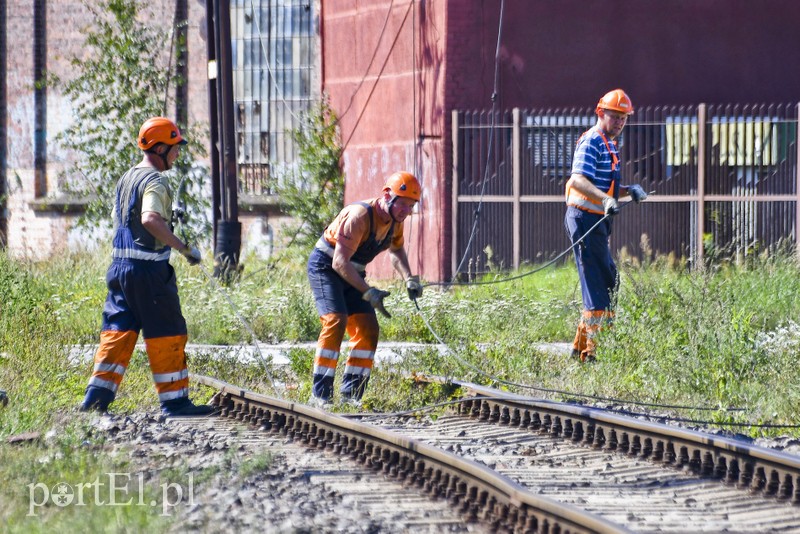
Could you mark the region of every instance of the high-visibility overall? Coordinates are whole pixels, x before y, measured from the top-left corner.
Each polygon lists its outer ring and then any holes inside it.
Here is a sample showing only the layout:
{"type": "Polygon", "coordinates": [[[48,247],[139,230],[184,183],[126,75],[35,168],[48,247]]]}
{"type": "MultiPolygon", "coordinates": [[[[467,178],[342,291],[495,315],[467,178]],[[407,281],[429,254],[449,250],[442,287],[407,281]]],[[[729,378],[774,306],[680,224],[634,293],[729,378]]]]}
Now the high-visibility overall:
{"type": "Polygon", "coordinates": [[[346,332],[350,337],[349,350],[340,392],[345,399],[360,400],[368,383],[378,342],[379,326],[374,309],[370,303],[363,300],[360,292],[344,280],[331,266],[336,244],[356,248],[350,261],[364,278],[366,267],[378,254],[391,246],[401,247],[403,243],[402,224],[396,224],[392,221],[380,221],[375,213],[375,200],[368,202],[360,202],[346,207],[326,229],[309,257],[307,268],[308,277],[322,326],[314,360],[312,393],[317,399],[330,400],[333,395],[333,386],[341,345],[346,332]]]}
{"type": "MultiPolygon", "coordinates": [[[[618,285],[618,272],[612,257],[609,242],[613,223],[609,217],[601,223],[578,244],[574,244],[605,215],[602,203],[593,200],[568,187],[566,193],[567,210],[565,217],[565,228],[571,240],[582,291],[583,311],[573,343],[573,351],[584,361],[594,359],[596,351],[595,337],[600,330],[612,324],[614,316],[613,301],[618,285]]],[[[572,173],[583,175],[604,193],[618,197],[620,173],[617,148],[613,140],[609,141],[601,130],[596,127],[582,134],[578,142],[573,160],[572,173]]]]}
{"type": "MultiPolygon", "coordinates": [[[[168,221],[171,217],[171,199],[167,183],[157,170],[147,167],[135,167],[127,172],[117,185],[114,213],[115,221],[112,260],[106,276],[108,291],[102,317],[100,344],[95,356],[95,364],[89,387],[102,388],[107,398],[113,399],[129,364],[140,330],[143,335],[156,390],[162,403],[188,397],[188,373],[184,351],[187,338],[186,324],[181,311],[174,269],[168,262],[171,249],[158,242],[140,223],[145,192],[154,190],[160,192],[159,213],[168,221]]],[[[149,205],[144,211],[153,211],[149,205]]]]}

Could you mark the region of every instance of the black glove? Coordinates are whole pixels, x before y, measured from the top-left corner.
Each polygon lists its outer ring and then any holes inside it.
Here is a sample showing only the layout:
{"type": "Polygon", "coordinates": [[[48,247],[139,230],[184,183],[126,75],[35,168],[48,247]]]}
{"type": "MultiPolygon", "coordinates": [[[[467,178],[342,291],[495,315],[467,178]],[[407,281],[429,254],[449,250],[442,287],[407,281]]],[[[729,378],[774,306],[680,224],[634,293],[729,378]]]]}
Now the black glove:
{"type": "Polygon", "coordinates": [[[604,210],[606,216],[613,216],[619,213],[620,209],[618,201],[612,197],[605,197],[602,202],[604,210]]]}
{"type": "Polygon", "coordinates": [[[419,276],[410,276],[406,281],[406,286],[408,294],[410,300],[415,300],[421,297],[423,291],[423,287],[419,280],[419,276]]]}
{"type": "Polygon", "coordinates": [[[627,192],[633,201],[638,203],[648,198],[647,194],[641,186],[637,184],[634,184],[627,187],[627,192]]]}
{"type": "Polygon", "coordinates": [[[391,315],[386,310],[382,301],[391,294],[390,293],[373,287],[371,287],[362,295],[362,299],[369,302],[374,308],[387,318],[391,318],[391,315]]]}
{"type": "Polygon", "coordinates": [[[186,259],[190,265],[198,265],[202,261],[202,257],[198,247],[188,246],[188,244],[185,248],[180,250],[180,252],[186,259]]]}

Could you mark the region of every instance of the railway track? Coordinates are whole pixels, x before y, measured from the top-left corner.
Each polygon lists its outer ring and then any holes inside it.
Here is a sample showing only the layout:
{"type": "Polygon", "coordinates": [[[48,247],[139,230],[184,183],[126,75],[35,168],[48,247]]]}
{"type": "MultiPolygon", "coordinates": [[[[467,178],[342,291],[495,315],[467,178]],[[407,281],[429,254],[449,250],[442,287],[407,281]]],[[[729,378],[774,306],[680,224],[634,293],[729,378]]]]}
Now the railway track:
{"type": "Polygon", "coordinates": [[[609,414],[600,410],[534,399],[465,383],[459,384],[469,395],[455,413],[431,421],[375,415],[367,424],[254,393],[205,377],[195,377],[196,381],[215,388],[222,415],[247,423],[271,433],[279,432],[312,447],[348,455],[364,466],[449,503],[468,521],[478,521],[496,530],[519,532],[800,532],[800,462],[797,457],[722,438],[609,414]]]}

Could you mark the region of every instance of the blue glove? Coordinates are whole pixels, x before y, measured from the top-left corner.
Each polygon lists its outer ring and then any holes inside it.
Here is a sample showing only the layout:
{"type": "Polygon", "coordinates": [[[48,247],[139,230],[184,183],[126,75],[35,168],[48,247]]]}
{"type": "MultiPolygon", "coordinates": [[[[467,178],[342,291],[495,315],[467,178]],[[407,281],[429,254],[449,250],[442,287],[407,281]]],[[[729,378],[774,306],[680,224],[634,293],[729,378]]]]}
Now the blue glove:
{"type": "Polygon", "coordinates": [[[627,192],[633,201],[637,203],[644,200],[649,196],[647,194],[641,186],[637,184],[632,184],[634,185],[627,186],[627,192]]]}

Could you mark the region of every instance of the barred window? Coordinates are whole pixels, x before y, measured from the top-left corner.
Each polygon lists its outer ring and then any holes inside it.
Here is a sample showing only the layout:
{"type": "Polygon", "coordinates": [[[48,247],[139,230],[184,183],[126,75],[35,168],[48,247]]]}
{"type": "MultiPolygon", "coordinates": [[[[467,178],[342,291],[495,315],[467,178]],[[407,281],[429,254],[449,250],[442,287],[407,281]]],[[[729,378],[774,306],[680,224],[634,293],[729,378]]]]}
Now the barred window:
{"type": "Polygon", "coordinates": [[[312,76],[317,62],[318,30],[314,7],[309,0],[231,0],[232,58],[233,62],[234,110],[236,114],[237,158],[244,192],[255,194],[270,194],[267,179],[273,166],[290,164],[294,161],[296,152],[290,131],[300,126],[300,115],[307,111],[318,89],[312,87],[312,76]]]}

